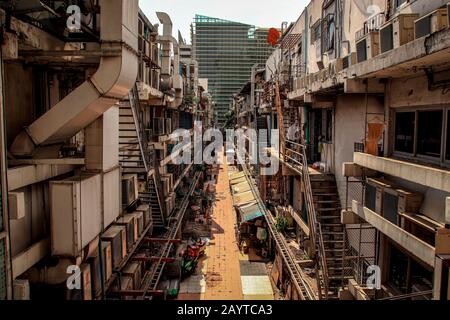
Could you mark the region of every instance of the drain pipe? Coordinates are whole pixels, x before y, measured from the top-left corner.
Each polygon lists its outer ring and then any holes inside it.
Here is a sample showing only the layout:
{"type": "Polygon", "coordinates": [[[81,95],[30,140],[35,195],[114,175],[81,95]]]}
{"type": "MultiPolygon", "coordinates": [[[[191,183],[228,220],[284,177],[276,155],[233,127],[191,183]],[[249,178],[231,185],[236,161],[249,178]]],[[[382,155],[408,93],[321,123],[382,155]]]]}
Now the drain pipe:
{"type": "Polygon", "coordinates": [[[63,143],[90,124],[129,93],[136,80],[138,72],[138,58],[137,54],[138,40],[138,0],[100,0],[101,14],[101,22],[100,27],[101,49],[107,51],[116,50],[120,52],[115,56],[103,56],[100,61],[100,65],[96,73],[18,135],[13,143],[10,152],[16,156],[32,156],[36,149],[40,146],[63,143]]]}

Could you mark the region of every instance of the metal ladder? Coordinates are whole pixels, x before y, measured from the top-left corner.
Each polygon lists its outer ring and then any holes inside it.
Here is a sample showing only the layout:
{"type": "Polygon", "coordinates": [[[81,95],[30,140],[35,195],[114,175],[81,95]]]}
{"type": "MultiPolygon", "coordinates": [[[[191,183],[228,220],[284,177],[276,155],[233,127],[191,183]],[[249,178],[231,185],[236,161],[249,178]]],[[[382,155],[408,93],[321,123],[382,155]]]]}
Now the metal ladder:
{"type": "MultiPolygon", "coordinates": [[[[143,292],[144,299],[147,293],[147,292],[156,290],[164,269],[166,263],[164,259],[169,257],[171,251],[174,243],[168,241],[164,246],[161,252],[159,261],[155,263],[149,271],[145,274],[142,286],[143,292]]],[[[201,172],[197,172],[194,177],[191,185],[189,190],[181,202],[176,214],[173,218],[173,224],[165,235],[164,234],[164,239],[170,240],[175,238],[180,228],[192,194],[193,193],[201,175],[201,172]]]]}

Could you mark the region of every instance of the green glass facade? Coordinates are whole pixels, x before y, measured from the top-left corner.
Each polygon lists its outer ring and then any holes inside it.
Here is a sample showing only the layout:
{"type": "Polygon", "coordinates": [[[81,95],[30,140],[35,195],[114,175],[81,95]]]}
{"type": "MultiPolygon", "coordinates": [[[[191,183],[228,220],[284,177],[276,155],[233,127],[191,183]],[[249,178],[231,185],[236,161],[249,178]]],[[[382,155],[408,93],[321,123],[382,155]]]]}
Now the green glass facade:
{"type": "Polygon", "coordinates": [[[255,26],[198,15],[196,15],[192,25],[192,41],[194,58],[199,62],[199,78],[208,78],[208,87],[215,103],[215,108],[214,112],[217,116],[218,123],[223,123],[224,119],[224,114],[229,110],[232,101],[232,97],[246,82],[250,80],[252,66],[257,63],[264,64],[274,49],[266,42],[268,30],[257,28],[255,26]]]}

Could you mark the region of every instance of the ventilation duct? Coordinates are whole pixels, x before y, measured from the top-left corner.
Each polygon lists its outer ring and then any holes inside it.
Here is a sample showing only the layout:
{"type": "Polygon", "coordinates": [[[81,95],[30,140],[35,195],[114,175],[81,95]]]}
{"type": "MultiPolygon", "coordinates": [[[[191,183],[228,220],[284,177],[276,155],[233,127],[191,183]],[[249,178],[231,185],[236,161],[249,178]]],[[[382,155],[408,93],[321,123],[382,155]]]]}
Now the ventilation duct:
{"type": "Polygon", "coordinates": [[[101,12],[100,27],[101,49],[107,51],[116,50],[120,52],[115,56],[101,56],[100,65],[96,73],[80,86],[33,123],[17,136],[10,150],[14,156],[32,156],[38,146],[62,143],[70,138],[101,116],[106,111],[129,93],[137,78],[138,68],[137,48],[138,44],[138,0],[100,0],[101,12]]]}

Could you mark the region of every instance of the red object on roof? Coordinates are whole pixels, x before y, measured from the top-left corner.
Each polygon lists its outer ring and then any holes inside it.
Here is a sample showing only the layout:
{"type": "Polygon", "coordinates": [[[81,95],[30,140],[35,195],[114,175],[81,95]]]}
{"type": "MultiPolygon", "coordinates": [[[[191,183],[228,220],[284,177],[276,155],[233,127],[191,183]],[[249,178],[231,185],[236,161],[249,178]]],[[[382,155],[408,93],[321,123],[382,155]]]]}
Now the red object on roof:
{"type": "Polygon", "coordinates": [[[273,28],[271,28],[268,33],[267,40],[268,43],[272,45],[273,48],[277,43],[280,38],[281,34],[280,33],[277,29],[273,28]]]}

